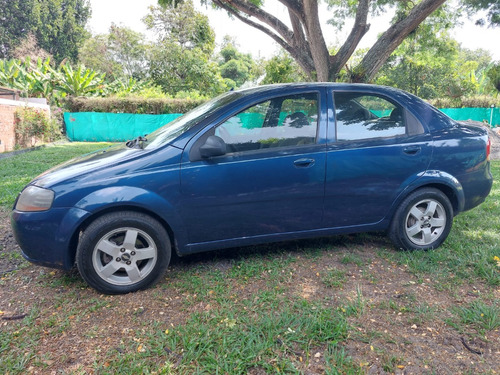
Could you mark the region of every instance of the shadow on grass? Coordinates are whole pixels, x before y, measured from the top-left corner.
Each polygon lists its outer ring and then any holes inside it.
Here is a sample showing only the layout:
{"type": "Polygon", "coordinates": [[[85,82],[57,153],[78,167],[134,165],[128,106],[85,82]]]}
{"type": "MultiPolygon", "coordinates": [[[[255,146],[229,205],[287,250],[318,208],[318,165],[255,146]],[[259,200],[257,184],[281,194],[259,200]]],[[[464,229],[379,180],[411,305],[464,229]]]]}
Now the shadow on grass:
{"type": "Polygon", "coordinates": [[[223,249],[188,255],[180,257],[176,254],[173,254],[170,265],[172,267],[189,267],[195,265],[202,265],[207,266],[223,262],[246,261],[257,257],[262,258],[272,258],[276,256],[281,256],[285,254],[289,256],[303,256],[309,258],[319,257],[326,251],[340,252],[347,249],[358,248],[360,251],[364,246],[368,246],[378,248],[386,248],[391,246],[389,239],[382,233],[358,233],[360,234],[341,235],[326,237],[270,243],[260,245],[256,245],[223,249]]]}

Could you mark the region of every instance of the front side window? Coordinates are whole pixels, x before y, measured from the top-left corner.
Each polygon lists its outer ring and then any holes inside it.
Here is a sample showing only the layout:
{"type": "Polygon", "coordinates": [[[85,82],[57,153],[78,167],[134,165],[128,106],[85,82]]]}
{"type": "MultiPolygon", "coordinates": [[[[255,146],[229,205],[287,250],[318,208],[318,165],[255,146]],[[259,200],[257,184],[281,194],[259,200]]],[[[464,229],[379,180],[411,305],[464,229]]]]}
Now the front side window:
{"type": "Polygon", "coordinates": [[[337,141],[345,141],[402,136],[406,134],[406,128],[403,108],[381,97],[375,95],[356,93],[343,93],[341,92],[334,95],[336,119],[337,141]]]}
{"type": "Polygon", "coordinates": [[[148,142],[145,149],[152,149],[166,144],[172,141],[183,133],[199,123],[223,106],[227,105],[241,97],[241,93],[230,91],[219,96],[193,109],[184,115],[179,117],[148,135],[147,138],[148,142]]]}
{"type": "Polygon", "coordinates": [[[278,147],[297,146],[316,143],[318,115],[318,94],[313,94],[304,94],[275,98],[254,105],[231,117],[215,128],[215,134],[223,139],[227,146],[228,152],[239,152],[278,147]]]}

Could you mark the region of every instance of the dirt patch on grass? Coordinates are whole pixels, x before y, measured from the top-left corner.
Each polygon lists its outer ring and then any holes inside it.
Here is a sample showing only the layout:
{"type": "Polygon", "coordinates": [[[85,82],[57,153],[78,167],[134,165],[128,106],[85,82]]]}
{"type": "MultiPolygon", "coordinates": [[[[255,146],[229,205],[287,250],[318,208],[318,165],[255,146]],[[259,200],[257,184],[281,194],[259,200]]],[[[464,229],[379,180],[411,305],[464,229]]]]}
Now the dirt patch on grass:
{"type": "Polygon", "coordinates": [[[6,273],[16,270],[23,261],[23,260],[20,254],[20,250],[15,240],[11,230],[9,217],[7,212],[0,210],[0,276],[6,273]]]}
{"type": "MultiPolygon", "coordinates": [[[[499,373],[500,335],[498,328],[481,334],[467,325],[452,326],[449,321],[456,321],[452,310],[492,291],[487,286],[465,284],[451,291],[441,290],[432,278],[420,279],[410,273],[407,266],[390,261],[379,250],[393,251],[385,236],[344,236],[321,240],[320,251],[295,250],[318,246],[316,241],[282,244],[286,255],[294,259],[280,270],[262,270],[248,276],[242,274],[234,278],[234,299],[251,301],[280,276],[279,287],[289,299],[299,298],[309,301],[319,301],[333,310],[346,313],[350,327],[348,337],[340,344],[358,372],[370,374],[426,374],[499,373]]],[[[111,366],[107,361],[118,355],[129,355],[152,350],[143,337],[181,327],[193,313],[215,311],[220,306],[214,291],[208,290],[204,298],[180,286],[186,273],[218,274],[221,279],[231,278],[237,262],[230,251],[202,255],[174,261],[165,279],[152,289],[130,295],[104,296],[87,287],[75,271],[68,273],[30,265],[18,256],[19,250],[12,236],[7,216],[4,211],[0,220],[0,319],[1,330],[12,332],[12,337],[24,338],[26,362],[22,372],[34,373],[81,372],[93,373],[111,366]],[[32,335],[35,344],[30,345],[25,335],[32,335]]],[[[328,366],[324,359],[327,346],[316,346],[308,353],[290,349],[289,353],[302,373],[321,374],[328,366]]],[[[182,356],[167,346],[147,358],[160,368],[167,359],[174,363],[182,361],[182,356]]],[[[257,246],[257,252],[264,251],[265,258],[273,255],[257,246]]],[[[250,373],[265,373],[261,368],[253,368],[250,373]]]]}

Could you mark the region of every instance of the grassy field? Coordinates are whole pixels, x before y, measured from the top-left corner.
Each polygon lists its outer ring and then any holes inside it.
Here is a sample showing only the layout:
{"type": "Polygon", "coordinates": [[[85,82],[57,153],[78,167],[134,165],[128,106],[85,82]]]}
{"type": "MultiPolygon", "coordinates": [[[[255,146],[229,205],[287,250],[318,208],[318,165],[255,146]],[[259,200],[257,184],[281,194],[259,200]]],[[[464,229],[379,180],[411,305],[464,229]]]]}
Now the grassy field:
{"type": "MultiPolygon", "coordinates": [[[[29,373],[108,374],[120,373],[173,374],[324,374],[405,373],[428,374],[498,374],[500,347],[500,184],[496,181],[490,196],[481,206],[457,217],[448,240],[439,250],[425,252],[398,252],[382,234],[362,234],[283,243],[214,252],[174,260],[165,277],[158,285],[144,292],[121,296],[104,296],[87,287],[76,272],[65,273],[20,262],[16,270],[0,274],[0,373],[19,374],[29,373]]],[[[70,157],[96,149],[103,145],[73,144],[46,148],[1,161],[0,203],[6,212],[23,185],[42,171],[70,157]]],[[[0,262],[13,256],[0,244],[0,262]]],[[[500,178],[500,162],[493,161],[492,170],[495,177],[500,178]]],[[[0,227],[0,238],[10,235],[6,224],[0,227]]]]}
{"type": "Polygon", "coordinates": [[[35,177],[50,168],[74,157],[104,148],[110,145],[109,143],[84,143],[76,142],[71,144],[65,143],[61,144],[47,145],[43,149],[29,152],[9,158],[0,159],[0,207],[7,208],[11,208],[16,196],[22,189],[27,184],[35,177]]]}

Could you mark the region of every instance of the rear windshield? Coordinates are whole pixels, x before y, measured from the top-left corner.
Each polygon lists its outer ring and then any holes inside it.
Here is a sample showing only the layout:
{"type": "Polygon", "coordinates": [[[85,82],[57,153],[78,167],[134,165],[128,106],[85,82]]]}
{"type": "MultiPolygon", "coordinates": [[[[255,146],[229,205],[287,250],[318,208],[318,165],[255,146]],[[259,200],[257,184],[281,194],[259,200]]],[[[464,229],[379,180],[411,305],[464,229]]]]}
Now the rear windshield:
{"type": "Polygon", "coordinates": [[[175,119],[147,136],[148,141],[145,149],[152,149],[169,143],[200,122],[208,117],[220,108],[232,102],[243,95],[239,93],[230,91],[219,96],[195,108],[184,115],[175,119]]]}

